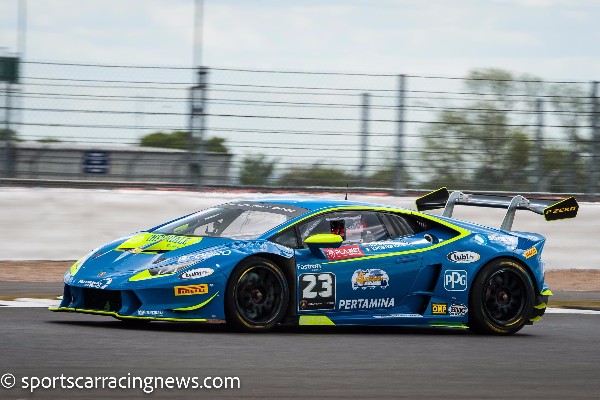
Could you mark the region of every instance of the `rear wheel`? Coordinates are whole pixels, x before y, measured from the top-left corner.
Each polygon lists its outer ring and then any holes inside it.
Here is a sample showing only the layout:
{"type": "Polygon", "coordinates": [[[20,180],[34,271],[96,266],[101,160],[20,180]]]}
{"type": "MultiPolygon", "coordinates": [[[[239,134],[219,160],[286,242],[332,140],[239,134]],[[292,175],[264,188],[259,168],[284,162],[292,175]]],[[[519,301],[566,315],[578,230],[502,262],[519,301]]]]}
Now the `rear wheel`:
{"type": "Polygon", "coordinates": [[[513,260],[501,259],[494,261],[485,267],[474,280],[470,295],[469,318],[469,328],[477,333],[504,335],[513,334],[520,330],[529,320],[534,306],[534,286],[530,277],[524,268],[513,260]]]}
{"type": "Polygon", "coordinates": [[[278,324],[283,318],[287,309],[289,298],[289,291],[286,279],[280,268],[269,260],[258,257],[249,257],[239,264],[230,277],[226,293],[225,305],[228,324],[235,329],[245,331],[266,331],[278,324]]]}

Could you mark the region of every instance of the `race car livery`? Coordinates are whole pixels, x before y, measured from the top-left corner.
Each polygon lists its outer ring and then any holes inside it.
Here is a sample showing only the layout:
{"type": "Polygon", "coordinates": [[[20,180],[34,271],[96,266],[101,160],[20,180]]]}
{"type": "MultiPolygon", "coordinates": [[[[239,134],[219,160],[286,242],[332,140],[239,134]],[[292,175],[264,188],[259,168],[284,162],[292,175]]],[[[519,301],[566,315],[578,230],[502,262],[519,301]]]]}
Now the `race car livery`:
{"type": "Polygon", "coordinates": [[[461,327],[488,334],[511,334],[542,318],[551,292],[544,280],[544,264],[541,257],[546,238],[538,234],[511,231],[516,210],[531,210],[550,220],[576,217],[578,206],[573,197],[563,200],[528,200],[521,196],[510,198],[449,192],[443,188],[417,199],[417,211],[369,203],[308,198],[278,198],[236,201],[188,215],[147,230],[121,238],[95,249],[72,265],[64,275],[64,291],[61,305],[50,310],[106,315],[126,321],[183,321],[228,324],[235,329],[246,331],[266,331],[279,324],[320,325],[426,326],[461,327]],[[507,208],[507,213],[500,229],[452,219],[454,205],[507,208]],[[444,207],[441,216],[424,212],[444,207]]]}

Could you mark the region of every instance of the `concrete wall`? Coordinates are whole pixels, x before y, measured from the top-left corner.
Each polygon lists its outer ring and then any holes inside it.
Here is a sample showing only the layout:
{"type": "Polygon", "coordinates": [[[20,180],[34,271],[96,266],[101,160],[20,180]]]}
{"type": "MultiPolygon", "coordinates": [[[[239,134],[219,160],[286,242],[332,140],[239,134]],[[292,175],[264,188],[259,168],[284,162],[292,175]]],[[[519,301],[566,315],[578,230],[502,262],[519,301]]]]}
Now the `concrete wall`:
{"type": "MultiPolygon", "coordinates": [[[[265,194],[231,193],[203,193],[178,191],[47,189],[43,188],[5,188],[0,188],[0,260],[75,260],[101,244],[132,232],[145,229],[185,214],[235,199],[261,197],[265,194]]],[[[525,211],[517,212],[514,229],[541,233],[548,239],[543,256],[549,269],[582,268],[600,269],[600,247],[598,243],[600,214],[600,203],[582,203],[577,219],[552,222],[546,222],[541,216],[525,211]]],[[[456,206],[455,217],[498,227],[503,219],[503,210],[464,207],[456,206]]],[[[414,198],[379,197],[350,194],[350,199],[395,205],[414,209],[414,198]]],[[[324,196],[343,199],[343,194],[324,196]]]]}
{"type": "MultiPolygon", "coordinates": [[[[179,150],[130,146],[100,145],[96,146],[61,143],[15,143],[14,156],[14,178],[34,179],[83,180],[113,181],[190,183],[190,163],[188,151],[179,150]],[[107,153],[107,165],[99,165],[100,168],[106,167],[106,173],[94,173],[86,172],[86,153],[91,151],[107,153]]],[[[203,173],[206,179],[205,184],[230,184],[230,173],[231,155],[218,153],[206,153],[203,173]]],[[[4,176],[5,163],[4,144],[0,145],[0,176],[4,176]]]]}

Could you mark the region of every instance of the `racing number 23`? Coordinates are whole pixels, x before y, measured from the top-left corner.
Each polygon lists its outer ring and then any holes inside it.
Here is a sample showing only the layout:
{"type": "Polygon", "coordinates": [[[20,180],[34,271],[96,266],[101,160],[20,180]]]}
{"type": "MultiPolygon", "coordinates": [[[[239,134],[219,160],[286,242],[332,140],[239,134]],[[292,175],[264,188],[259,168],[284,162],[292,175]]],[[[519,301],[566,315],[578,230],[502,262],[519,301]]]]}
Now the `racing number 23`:
{"type": "Polygon", "coordinates": [[[299,310],[318,310],[333,309],[335,306],[335,275],[332,273],[314,273],[310,274],[302,274],[299,278],[299,291],[301,294],[299,305],[299,310]]]}
{"type": "Polygon", "coordinates": [[[319,297],[328,298],[332,297],[333,293],[333,281],[332,274],[326,273],[319,274],[306,274],[302,275],[302,282],[308,285],[303,289],[302,294],[303,298],[308,299],[319,297]],[[317,284],[321,285],[317,289],[317,284]]]}

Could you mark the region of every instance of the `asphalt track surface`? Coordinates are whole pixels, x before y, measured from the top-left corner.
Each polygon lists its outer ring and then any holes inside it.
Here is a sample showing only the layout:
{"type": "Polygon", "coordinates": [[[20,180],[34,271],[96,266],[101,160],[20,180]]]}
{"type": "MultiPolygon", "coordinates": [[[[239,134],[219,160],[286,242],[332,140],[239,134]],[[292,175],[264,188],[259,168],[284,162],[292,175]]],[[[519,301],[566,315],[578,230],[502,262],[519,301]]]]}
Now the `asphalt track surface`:
{"type": "MultiPolygon", "coordinates": [[[[242,334],[229,331],[222,326],[156,322],[133,327],[109,317],[47,312],[44,308],[0,308],[0,375],[8,373],[14,375],[20,387],[23,377],[82,376],[149,376],[174,377],[185,376],[212,377],[238,376],[242,389],[226,390],[157,389],[151,394],[152,398],[483,398],[597,398],[600,391],[600,344],[599,339],[600,315],[547,314],[542,322],[525,328],[519,334],[509,337],[478,336],[463,329],[299,327],[283,327],[267,334],[242,334]]],[[[0,398],[140,398],[149,396],[141,390],[71,390],[39,389],[32,395],[26,390],[15,388],[8,390],[0,387],[0,398]]]]}

